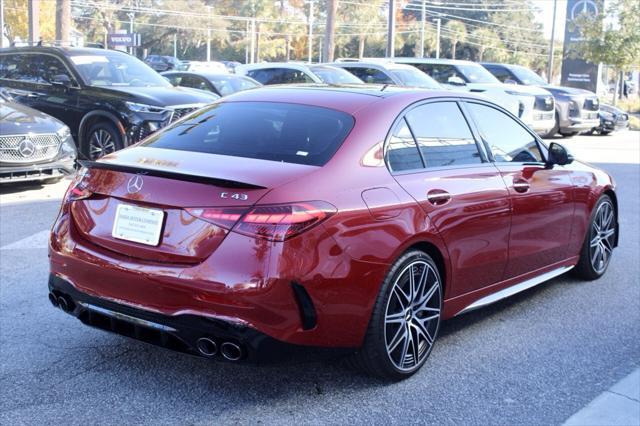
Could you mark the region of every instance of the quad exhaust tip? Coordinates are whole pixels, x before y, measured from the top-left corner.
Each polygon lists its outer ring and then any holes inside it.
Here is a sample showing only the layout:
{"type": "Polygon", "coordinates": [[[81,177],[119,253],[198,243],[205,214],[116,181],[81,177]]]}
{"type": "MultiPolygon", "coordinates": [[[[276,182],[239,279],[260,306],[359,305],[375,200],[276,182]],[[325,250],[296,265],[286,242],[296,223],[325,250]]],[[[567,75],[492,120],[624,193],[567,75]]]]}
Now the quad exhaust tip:
{"type": "Polygon", "coordinates": [[[69,313],[73,310],[75,306],[73,301],[72,300],[72,299],[65,295],[61,295],[57,297],[57,303],[58,305],[64,312],[69,313]]]}
{"type": "Polygon", "coordinates": [[[196,343],[197,349],[202,356],[210,357],[216,355],[218,351],[218,346],[216,342],[209,338],[204,337],[198,339],[196,343]]]}
{"type": "Polygon", "coordinates": [[[50,292],[48,296],[49,300],[54,307],[59,307],[58,299],[57,299],[56,295],[52,292],[50,292]]]}
{"type": "Polygon", "coordinates": [[[230,342],[224,342],[221,346],[221,352],[224,358],[230,361],[237,361],[241,359],[243,355],[242,348],[238,345],[234,343],[230,342]]]}

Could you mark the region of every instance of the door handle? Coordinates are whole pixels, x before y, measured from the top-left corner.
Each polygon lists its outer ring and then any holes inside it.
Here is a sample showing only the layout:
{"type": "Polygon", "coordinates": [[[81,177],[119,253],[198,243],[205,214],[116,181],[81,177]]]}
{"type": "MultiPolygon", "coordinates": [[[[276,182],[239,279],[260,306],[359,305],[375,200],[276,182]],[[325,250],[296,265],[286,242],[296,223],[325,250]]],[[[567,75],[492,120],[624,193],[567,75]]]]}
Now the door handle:
{"type": "Polygon", "coordinates": [[[513,187],[516,192],[523,193],[527,192],[530,188],[530,183],[523,179],[515,179],[513,183],[513,187]]]}
{"type": "Polygon", "coordinates": [[[445,204],[451,200],[452,196],[447,191],[435,189],[428,192],[427,195],[427,199],[432,205],[436,206],[445,204]]]}

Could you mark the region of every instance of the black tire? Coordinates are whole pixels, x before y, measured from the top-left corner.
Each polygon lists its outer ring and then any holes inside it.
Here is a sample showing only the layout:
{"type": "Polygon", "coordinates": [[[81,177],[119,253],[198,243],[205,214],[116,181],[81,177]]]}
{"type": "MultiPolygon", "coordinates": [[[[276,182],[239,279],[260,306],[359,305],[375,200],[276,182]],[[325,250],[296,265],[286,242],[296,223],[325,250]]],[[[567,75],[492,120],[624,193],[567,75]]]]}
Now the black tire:
{"type": "Polygon", "coordinates": [[[412,250],[400,256],[392,266],[382,284],[373,309],[363,346],[352,357],[351,364],[369,374],[386,380],[397,381],[408,378],[423,366],[433,347],[439,330],[442,305],[442,283],[439,270],[431,257],[422,251],[412,250]],[[404,293],[405,286],[410,285],[409,276],[413,276],[414,284],[410,293],[416,296],[413,300],[404,293]],[[415,284],[415,278],[419,276],[419,282],[415,284]],[[400,312],[388,313],[393,310],[400,312]]]}
{"type": "Polygon", "coordinates": [[[84,157],[91,160],[96,160],[101,157],[110,153],[114,152],[123,148],[123,139],[119,131],[113,123],[106,121],[99,121],[91,126],[85,134],[82,150],[84,157]]]}
{"type": "Polygon", "coordinates": [[[601,136],[605,136],[610,134],[612,132],[610,131],[601,131],[599,132],[601,136]]]}
{"type": "Polygon", "coordinates": [[[565,138],[572,137],[578,134],[580,132],[568,132],[562,133],[564,132],[560,132],[561,136],[565,138]]]}
{"type": "Polygon", "coordinates": [[[551,129],[546,133],[542,135],[542,139],[543,138],[549,139],[552,138],[558,133],[559,129],[559,117],[557,112],[556,111],[555,118],[555,123],[553,128],[551,129]]]}
{"type": "Polygon", "coordinates": [[[590,219],[589,224],[580,253],[580,258],[574,270],[576,276],[585,280],[594,280],[600,278],[606,271],[609,265],[613,253],[614,244],[616,236],[617,223],[615,206],[611,199],[608,195],[602,195],[594,207],[590,219]],[[610,229],[604,230],[602,224],[597,225],[601,214],[610,215],[610,229]],[[591,246],[596,239],[601,253],[606,253],[606,259],[603,258],[601,263],[596,252],[598,248],[591,246]],[[611,235],[606,238],[600,237],[611,231],[611,235]],[[601,231],[598,235],[597,231],[598,227],[601,231]]]}

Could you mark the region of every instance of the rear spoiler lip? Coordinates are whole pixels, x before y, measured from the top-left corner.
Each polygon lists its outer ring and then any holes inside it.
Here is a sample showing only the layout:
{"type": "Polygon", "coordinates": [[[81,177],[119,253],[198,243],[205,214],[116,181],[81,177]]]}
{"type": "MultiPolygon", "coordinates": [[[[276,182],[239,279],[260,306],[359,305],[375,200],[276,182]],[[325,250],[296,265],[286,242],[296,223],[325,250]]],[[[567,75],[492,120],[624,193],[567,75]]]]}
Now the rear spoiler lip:
{"type": "Polygon", "coordinates": [[[133,166],[114,163],[86,160],[77,160],[78,164],[89,169],[99,169],[144,175],[154,176],[169,179],[185,181],[197,183],[213,185],[231,188],[254,189],[267,189],[266,187],[248,183],[221,178],[194,175],[185,173],[133,166]]]}

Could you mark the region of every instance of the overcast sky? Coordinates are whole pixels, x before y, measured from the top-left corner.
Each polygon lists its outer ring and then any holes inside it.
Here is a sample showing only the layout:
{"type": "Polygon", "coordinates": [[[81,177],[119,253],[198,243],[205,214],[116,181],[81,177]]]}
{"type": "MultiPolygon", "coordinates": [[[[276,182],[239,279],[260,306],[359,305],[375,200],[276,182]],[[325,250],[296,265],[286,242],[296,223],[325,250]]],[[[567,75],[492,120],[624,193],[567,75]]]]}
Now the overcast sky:
{"type": "MultiPolygon", "coordinates": [[[[544,32],[545,38],[549,39],[551,37],[553,14],[553,6],[554,0],[532,0],[532,2],[539,11],[537,18],[539,22],[543,23],[544,27],[544,32]]],[[[563,40],[566,14],[567,0],[557,0],[556,25],[556,32],[555,36],[556,40],[563,40]]]]}

